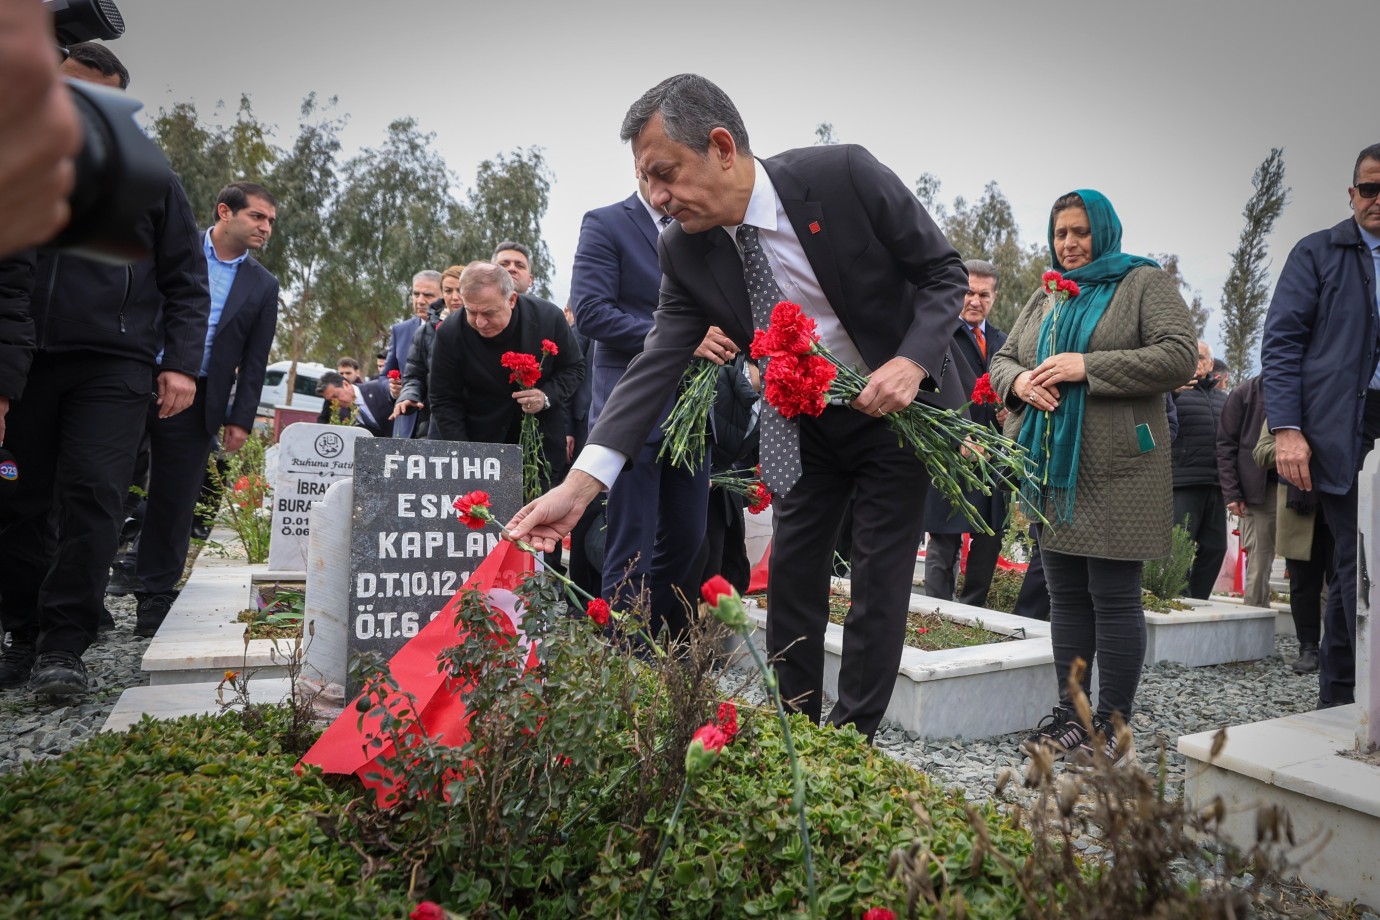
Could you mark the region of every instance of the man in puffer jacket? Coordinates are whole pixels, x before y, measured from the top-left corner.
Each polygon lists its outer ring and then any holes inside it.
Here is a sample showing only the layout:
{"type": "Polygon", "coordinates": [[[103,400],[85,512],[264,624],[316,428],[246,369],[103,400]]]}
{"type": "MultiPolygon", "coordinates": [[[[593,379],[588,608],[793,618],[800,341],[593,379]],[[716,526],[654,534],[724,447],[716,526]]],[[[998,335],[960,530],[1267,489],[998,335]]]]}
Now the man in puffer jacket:
{"type": "Polygon", "coordinates": [[[1217,430],[1227,394],[1217,387],[1217,377],[1212,372],[1213,358],[1209,344],[1199,339],[1197,376],[1174,395],[1180,430],[1174,442],[1172,469],[1173,479],[1174,523],[1178,525],[1188,518],[1187,528],[1198,547],[1189,575],[1188,597],[1207,598],[1218,576],[1227,545],[1226,508],[1219,481],[1216,448],[1217,430]]]}

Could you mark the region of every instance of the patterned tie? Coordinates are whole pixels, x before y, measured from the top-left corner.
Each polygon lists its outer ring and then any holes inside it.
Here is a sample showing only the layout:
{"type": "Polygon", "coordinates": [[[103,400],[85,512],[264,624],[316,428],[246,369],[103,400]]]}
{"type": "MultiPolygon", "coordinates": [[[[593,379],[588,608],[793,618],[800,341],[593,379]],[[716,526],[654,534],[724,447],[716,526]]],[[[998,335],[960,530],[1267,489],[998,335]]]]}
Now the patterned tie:
{"type": "MultiPolygon", "coordinates": [[[[785,419],[764,401],[760,418],[761,426],[760,458],[763,480],[778,501],[786,496],[799,478],[802,471],[800,455],[798,419],[785,419]]],[[[761,330],[768,327],[773,309],[783,299],[765,254],[758,242],[758,227],[744,224],[738,227],[736,237],[743,254],[744,275],[751,306],[754,327],[761,330]]],[[[765,380],[767,359],[759,361],[759,368],[765,380]]]]}
{"type": "Polygon", "coordinates": [[[658,219],[659,226],[658,228],[659,232],[665,230],[670,225],[672,218],[668,215],[664,215],[658,219]]]}
{"type": "Polygon", "coordinates": [[[979,350],[984,361],[987,361],[987,348],[984,334],[980,326],[972,326],[971,329],[976,340],[979,350]]]}

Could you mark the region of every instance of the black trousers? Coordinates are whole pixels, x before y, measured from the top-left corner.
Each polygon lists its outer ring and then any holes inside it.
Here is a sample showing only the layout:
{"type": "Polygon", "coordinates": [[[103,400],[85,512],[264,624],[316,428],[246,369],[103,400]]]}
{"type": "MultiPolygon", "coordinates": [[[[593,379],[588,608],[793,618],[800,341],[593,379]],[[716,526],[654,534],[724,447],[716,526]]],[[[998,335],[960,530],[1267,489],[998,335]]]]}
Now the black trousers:
{"type": "Polygon", "coordinates": [[[131,482],[145,414],[151,398],[149,365],[137,360],[90,353],[52,354],[41,352],[34,357],[22,400],[14,402],[8,415],[5,447],[14,454],[21,473],[13,491],[0,505],[0,624],[19,638],[36,641],[39,651],[66,651],[81,655],[95,639],[110,562],[116,551],[124,498],[131,482]]]}
{"type": "Polygon", "coordinates": [[[722,576],[741,593],[746,593],[751,578],[751,568],[746,554],[744,510],[741,500],[718,489],[710,489],[705,536],[705,549],[700,584],[717,574],[722,576]]]}
{"type": "Polygon", "coordinates": [[[1189,574],[1188,597],[1202,599],[1208,598],[1220,572],[1227,545],[1226,511],[1224,498],[1219,485],[1176,486],[1173,491],[1173,524],[1180,525],[1187,515],[1189,533],[1198,546],[1189,574]]]}
{"type": "Polygon", "coordinates": [[[1086,666],[1082,683],[1083,693],[1090,695],[1092,665],[1095,657],[1100,677],[1095,712],[1104,719],[1119,711],[1125,720],[1130,720],[1145,653],[1147,634],[1141,596],[1143,562],[1115,560],[1063,554],[1042,548],[1043,562],[1051,600],[1051,636],[1060,703],[1067,707],[1072,703],[1067,681],[1074,660],[1081,658],[1086,666]]]}
{"type": "MultiPolygon", "coordinates": [[[[989,535],[974,533],[971,536],[962,592],[957,598],[960,603],[978,607],[985,607],[1002,543],[1003,533],[989,535]]],[[[955,598],[956,575],[961,554],[962,534],[939,534],[931,533],[926,553],[925,574],[925,592],[927,596],[950,600],[955,598]]]]}
{"type": "Polygon", "coordinates": [[[1048,622],[1050,618],[1050,598],[1043,567],[1043,558],[1039,546],[1042,527],[1038,524],[1032,524],[1029,531],[1032,541],[1032,554],[1013,611],[1015,615],[1048,622]]]}
{"type": "Polygon", "coordinates": [[[1322,617],[1322,591],[1334,578],[1333,542],[1330,530],[1326,525],[1321,510],[1314,514],[1314,531],[1309,560],[1287,559],[1291,613],[1299,645],[1320,645],[1322,617]]]}
{"type": "Polygon", "coordinates": [[[853,498],[852,569],[852,607],[845,623],[837,701],[828,720],[835,725],[851,724],[871,740],[892,696],[904,641],[915,555],[922,533],[927,478],[922,463],[909,448],[901,447],[885,422],[845,407],[830,406],[817,418],[801,417],[800,435],[803,475],[790,493],[776,504],[769,573],[767,637],[768,654],[776,658],[781,695],[816,721],[821,714],[831,558],[849,496],[853,498]]]}
{"type": "Polygon", "coordinates": [[[616,608],[627,604],[630,597],[649,592],[652,634],[657,636],[664,625],[674,635],[688,628],[688,611],[676,592],[679,588],[691,605],[696,602],[701,584],[693,583],[701,569],[710,476],[706,462],[692,473],[657,459],[660,443],[645,445],[631,468],[619,475],[609,492],[606,508],[607,531],[603,573],[603,596],[616,608]]]}
{"type": "Polygon", "coordinates": [[[159,419],[157,402],[150,402],[146,413],[146,424],[150,442],[150,475],[148,497],[140,539],[136,572],[145,592],[155,594],[170,593],[182,575],[189,547],[197,502],[201,495],[215,436],[206,430],[206,379],[198,378],[195,400],[188,409],[167,419],[159,419]]]}
{"type": "MultiPolygon", "coordinates": [[[[1342,495],[1318,491],[1319,506],[1334,543],[1333,553],[1335,577],[1330,586],[1323,618],[1323,635],[1320,647],[1319,704],[1324,707],[1354,703],[1357,569],[1358,482],[1353,475],[1350,490],[1342,495]]],[[[1363,419],[1363,449],[1357,462],[1359,470],[1380,432],[1380,391],[1367,391],[1363,419]]]]}

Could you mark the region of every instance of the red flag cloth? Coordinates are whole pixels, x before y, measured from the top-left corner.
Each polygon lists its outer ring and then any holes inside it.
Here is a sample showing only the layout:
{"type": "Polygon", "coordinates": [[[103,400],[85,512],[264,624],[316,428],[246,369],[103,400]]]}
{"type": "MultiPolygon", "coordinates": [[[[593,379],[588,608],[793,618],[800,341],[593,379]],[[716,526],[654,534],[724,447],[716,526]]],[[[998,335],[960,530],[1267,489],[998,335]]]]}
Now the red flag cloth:
{"type": "MultiPolygon", "coordinates": [[[[508,541],[500,542],[435,618],[393,655],[389,662],[390,671],[401,692],[413,695],[419,729],[434,740],[456,747],[468,740],[467,716],[462,683],[438,671],[438,657],[446,650],[464,642],[465,636],[456,632],[455,620],[462,592],[469,587],[485,594],[505,634],[517,635],[522,613],[512,592],[527,574],[534,572],[533,557],[508,541]]],[[[380,733],[381,715],[376,712],[361,714],[356,707],[360,697],[356,697],[303,757],[296,768],[311,763],[332,774],[356,774],[367,788],[375,789],[381,808],[393,804],[387,799],[394,778],[378,761],[394,753],[394,741],[380,733]],[[383,746],[370,746],[370,740],[377,734],[383,746]]],[[[534,662],[535,649],[529,649],[528,666],[534,662]]]]}
{"type": "Polygon", "coordinates": [[[768,574],[771,551],[771,544],[769,541],[761,558],[751,571],[748,589],[746,593],[756,593],[766,591],[768,583],[768,574]]]}

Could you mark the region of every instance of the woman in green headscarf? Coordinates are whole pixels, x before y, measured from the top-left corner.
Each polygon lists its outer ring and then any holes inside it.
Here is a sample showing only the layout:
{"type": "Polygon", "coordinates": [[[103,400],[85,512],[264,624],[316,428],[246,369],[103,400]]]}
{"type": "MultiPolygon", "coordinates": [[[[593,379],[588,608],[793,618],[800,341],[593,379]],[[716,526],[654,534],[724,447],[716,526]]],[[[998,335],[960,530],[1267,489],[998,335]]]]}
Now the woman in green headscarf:
{"type": "Polygon", "coordinates": [[[1051,631],[1060,705],[1020,747],[1028,753],[1037,746],[1058,757],[1092,758],[1094,742],[1075,716],[1066,681],[1075,659],[1084,660],[1083,690],[1088,694],[1094,654],[1100,674],[1093,726],[1113,763],[1134,757],[1132,746],[1117,741],[1112,715],[1130,722],[1147,640],[1140,588],[1143,561],[1169,554],[1172,507],[1170,448],[1163,396],[1194,376],[1197,334],[1176,284],[1153,260],[1121,252],[1122,226],[1110,202],[1095,190],[1079,190],[1057,199],[1048,224],[1053,268],[1078,285],[1077,295],[1059,302],[1042,287],[1025,305],[1005,345],[991,360],[991,383],[1011,411],[1005,430],[1031,452],[1035,473],[1022,490],[1022,500],[1037,507],[1049,522],[1041,534],[1040,549],[1051,602],[1051,631]]]}

